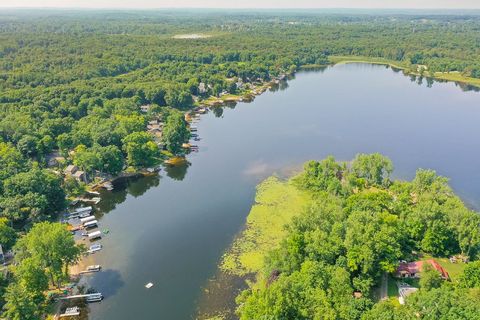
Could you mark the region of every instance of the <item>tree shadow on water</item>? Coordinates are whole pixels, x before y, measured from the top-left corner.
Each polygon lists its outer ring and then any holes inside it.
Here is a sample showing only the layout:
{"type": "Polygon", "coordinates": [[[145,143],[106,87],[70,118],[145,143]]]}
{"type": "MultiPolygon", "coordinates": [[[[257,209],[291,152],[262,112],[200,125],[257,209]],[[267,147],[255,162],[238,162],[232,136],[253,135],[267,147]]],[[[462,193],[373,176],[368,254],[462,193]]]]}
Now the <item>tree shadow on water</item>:
{"type": "Polygon", "coordinates": [[[165,171],[168,177],[172,178],[174,180],[178,181],[182,181],[185,177],[187,173],[188,168],[191,164],[190,162],[186,161],[184,161],[186,162],[179,165],[173,166],[167,166],[165,167],[165,171]]]}
{"type": "Polygon", "coordinates": [[[125,283],[122,278],[119,272],[115,270],[111,269],[107,269],[101,271],[97,273],[88,281],[89,287],[94,289],[98,292],[101,292],[105,300],[115,295],[121,287],[123,287],[125,283]]]}

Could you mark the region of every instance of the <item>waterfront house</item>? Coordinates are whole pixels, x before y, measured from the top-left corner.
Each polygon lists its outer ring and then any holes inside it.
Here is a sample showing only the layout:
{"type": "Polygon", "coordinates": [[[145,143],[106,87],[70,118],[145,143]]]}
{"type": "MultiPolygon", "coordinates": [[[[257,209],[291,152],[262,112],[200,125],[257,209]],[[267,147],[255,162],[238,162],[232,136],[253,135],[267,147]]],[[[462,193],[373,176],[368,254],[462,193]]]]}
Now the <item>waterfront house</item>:
{"type": "Polygon", "coordinates": [[[74,165],[68,165],[65,169],[64,171],[65,175],[72,176],[78,171],[78,167],[74,165]]]}
{"type": "Polygon", "coordinates": [[[240,90],[244,88],[244,84],[242,80],[240,78],[235,84],[237,89],[240,90]]]}
{"type": "Polygon", "coordinates": [[[79,170],[77,171],[72,175],[75,179],[79,181],[83,181],[86,182],[86,175],[84,171],[79,170]]]}
{"type": "Polygon", "coordinates": [[[48,167],[58,167],[61,163],[65,162],[65,158],[60,156],[55,156],[57,157],[52,157],[48,159],[48,167]]]}

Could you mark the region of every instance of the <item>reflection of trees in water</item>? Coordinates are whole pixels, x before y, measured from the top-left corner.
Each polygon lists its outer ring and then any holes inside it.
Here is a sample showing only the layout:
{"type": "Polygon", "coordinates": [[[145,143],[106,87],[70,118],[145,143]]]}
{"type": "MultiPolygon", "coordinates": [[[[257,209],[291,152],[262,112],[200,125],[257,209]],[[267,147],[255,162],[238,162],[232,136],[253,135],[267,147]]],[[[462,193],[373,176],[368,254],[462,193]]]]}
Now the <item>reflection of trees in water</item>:
{"type": "MultiPolygon", "coordinates": [[[[303,73],[324,73],[328,68],[328,66],[314,66],[310,67],[302,68],[301,71],[303,73]]],[[[287,76],[288,81],[289,80],[291,80],[295,79],[295,74],[294,74],[287,76]]]]}
{"type": "Polygon", "coordinates": [[[286,90],[289,86],[288,82],[284,80],[282,81],[280,81],[279,85],[279,89],[282,91],[286,90]]]}
{"type": "Polygon", "coordinates": [[[234,110],[237,104],[237,102],[236,101],[228,101],[225,103],[225,107],[234,110]]]}
{"type": "Polygon", "coordinates": [[[429,88],[432,88],[434,83],[435,82],[433,78],[428,78],[426,79],[427,83],[427,87],[429,88]]]}
{"type": "MultiPolygon", "coordinates": [[[[407,74],[403,73],[410,78],[410,81],[415,83],[421,86],[424,84],[424,79],[426,82],[426,87],[428,88],[432,88],[435,83],[447,83],[452,82],[452,81],[441,79],[437,79],[430,77],[419,76],[410,74],[407,74]]],[[[455,85],[465,92],[471,91],[480,92],[480,88],[467,84],[466,84],[459,82],[454,82],[455,85]]]]}
{"type": "Polygon", "coordinates": [[[114,185],[114,190],[110,192],[106,191],[102,191],[101,195],[102,199],[100,203],[96,207],[98,213],[99,211],[100,216],[111,211],[115,209],[116,205],[122,203],[126,200],[127,195],[130,194],[135,197],[138,197],[144,194],[150,188],[158,186],[160,181],[160,175],[152,175],[144,177],[143,176],[126,178],[122,179],[116,181],[114,185]]]}
{"type": "Polygon", "coordinates": [[[216,108],[211,108],[212,113],[213,113],[216,118],[219,118],[223,116],[223,108],[221,107],[214,107],[216,108]]]}
{"type": "Polygon", "coordinates": [[[96,292],[100,292],[104,295],[105,299],[112,296],[116,294],[120,288],[124,286],[124,281],[120,273],[116,270],[109,269],[105,269],[100,272],[93,275],[88,281],[88,286],[96,292]]]}
{"type": "Polygon", "coordinates": [[[286,80],[282,80],[278,82],[280,83],[276,83],[272,84],[269,90],[271,92],[276,92],[280,90],[281,91],[286,90],[289,86],[288,82],[286,80]]]}
{"type": "Polygon", "coordinates": [[[127,189],[128,193],[135,197],[137,197],[141,196],[149,189],[153,187],[155,187],[159,185],[160,177],[159,175],[150,175],[152,176],[147,176],[139,179],[133,182],[129,183],[127,189]]]}
{"type": "Polygon", "coordinates": [[[462,91],[466,92],[469,91],[480,92],[480,88],[467,84],[460,83],[456,83],[456,85],[460,87],[462,91]]]}
{"type": "Polygon", "coordinates": [[[423,86],[423,78],[424,80],[423,76],[419,76],[417,79],[417,84],[421,86],[422,84],[423,86]]]}
{"type": "Polygon", "coordinates": [[[217,106],[210,109],[214,115],[215,117],[220,118],[223,116],[224,108],[235,109],[237,102],[233,101],[227,101],[229,102],[225,102],[224,105],[220,106],[217,106]]]}
{"type": "Polygon", "coordinates": [[[277,92],[279,89],[279,84],[275,83],[274,83],[270,86],[269,91],[272,92],[277,92]]]}
{"type": "Polygon", "coordinates": [[[184,180],[185,177],[187,173],[188,168],[191,164],[190,162],[186,161],[183,164],[174,166],[169,166],[165,167],[165,169],[167,176],[175,180],[180,181],[184,180]]]}
{"type": "Polygon", "coordinates": [[[391,67],[387,65],[387,69],[391,69],[392,71],[396,73],[403,72],[403,69],[395,68],[396,67],[391,67]]]}

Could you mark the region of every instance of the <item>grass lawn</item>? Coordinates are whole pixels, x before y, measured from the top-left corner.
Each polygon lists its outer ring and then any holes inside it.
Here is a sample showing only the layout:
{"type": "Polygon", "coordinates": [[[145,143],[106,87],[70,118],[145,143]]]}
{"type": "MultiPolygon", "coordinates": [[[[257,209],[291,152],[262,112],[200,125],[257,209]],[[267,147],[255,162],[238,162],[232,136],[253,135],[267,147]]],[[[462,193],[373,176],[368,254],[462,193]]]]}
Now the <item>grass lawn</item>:
{"type": "Polygon", "coordinates": [[[357,62],[358,63],[365,63],[376,64],[389,65],[396,68],[401,69],[405,69],[409,66],[399,61],[396,61],[382,58],[378,58],[359,56],[330,56],[329,59],[332,63],[336,64],[353,63],[357,62]]]}
{"type": "Polygon", "coordinates": [[[424,260],[435,259],[449,274],[450,277],[452,281],[456,281],[463,272],[464,269],[466,265],[464,262],[451,263],[448,258],[434,258],[430,256],[425,256],[421,259],[424,260]]]}
{"type": "Polygon", "coordinates": [[[464,76],[459,73],[435,73],[435,78],[451,81],[459,82],[464,83],[478,87],[480,87],[480,79],[473,78],[467,77],[464,76]]]}
{"type": "Polygon", "coordinates": [[[398,295],[398,288],[396,284],[397,280],[390,275],[389,274],[388,281],[388,297],[390,298],[399,296],[398,295]]]}

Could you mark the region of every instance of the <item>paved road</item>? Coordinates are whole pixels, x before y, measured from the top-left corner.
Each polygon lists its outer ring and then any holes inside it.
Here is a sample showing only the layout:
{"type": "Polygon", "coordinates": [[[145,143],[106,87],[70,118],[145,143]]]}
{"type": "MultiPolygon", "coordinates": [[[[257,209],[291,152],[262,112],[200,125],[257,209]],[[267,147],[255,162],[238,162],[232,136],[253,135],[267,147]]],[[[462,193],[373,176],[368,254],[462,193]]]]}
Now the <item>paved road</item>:
{"type": "Polygon", "coordinates": [[[381,286],[380,295],[380,299],[383,300],[387,299],[388,297],[388,274],[385,272],[382,276],[381,286]]]}

